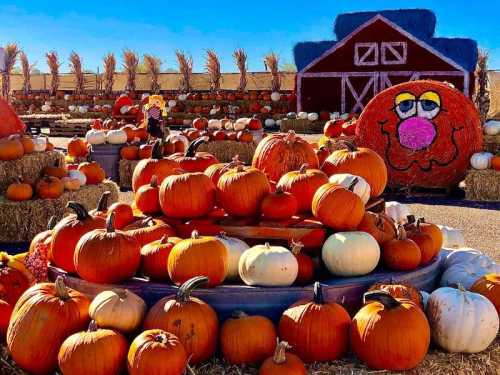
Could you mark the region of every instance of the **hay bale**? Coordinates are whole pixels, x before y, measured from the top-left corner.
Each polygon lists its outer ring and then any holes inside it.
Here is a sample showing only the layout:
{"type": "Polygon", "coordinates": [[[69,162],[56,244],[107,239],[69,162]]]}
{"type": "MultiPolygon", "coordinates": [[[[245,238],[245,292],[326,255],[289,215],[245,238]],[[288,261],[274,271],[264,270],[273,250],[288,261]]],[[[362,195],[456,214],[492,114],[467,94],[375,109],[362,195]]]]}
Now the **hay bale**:
{"type": "Polygon", "coordinates": [[[119,163],[119,184],[120,188],[125,189],[132,189],[132,178],[133,172],[135,168],[139,161],[137,160],[129,160],[121,159],[119,163]]]}
{"type": "Polygon", "coordinates": [[[500,153],[500,135],[484,135],[483,142],[483,150],[487,152],[490,152],[494,154],[500,153]]]}
{"type": "Polygon", "coordinates": [[[323,133],[323,129],[326,121],[316,121],[312,122],[306,119],[285,119],[281,121],[280,130],[282,132],[287,132],[291,129],[297,133],[310,134],[319,134],[323,133]]]}
{"type": "Polygon", "coordinates": [[[465,181],[466,199],[473,200],[500,201],[500,171],[496,171],[492,169],[485,170],[469,170],[466,176],[465,181]]]}
{"type": "Polygon", "coordinates": [[[36,152],[31,154],[25,155],[20,159],[11,161],[0,161],[0,193],[4,193],[9,185],[13,182],[16,177],[21,176],[34,181],[40,177],[42,171],[45,167],[54,165],[59,161],[60,165],[64,165],[64,156],[61,152],[55,151],[50,151],[46,152],[36,152]]]}
{"type": "Polygon", "coordinates": [[[95,208],[99,199],[103,192],[107,191],[111,191],[110,203],[118,201],[118,187],[113,181],[106,180],[98,185],[85,185],[78,190],[73,192],[65,192],[60,198],[53,200],[44,200],[38,199],[22,202],[16,202],[8,201],[4,196],[0,196],[0,242],[5,242],[10,243],[30,241],[36,234],[46,229],[47,224],[51,216],[55,216],[61,218],[68,213],[66,206],[68,201],[76,201],[82,204],[89,210],[95,208]]]}
{"type": "Polygon", "coordinates": [[[247,143],[228,140],[223,141],[212,141],[201,145],[198,150],[204,152],[208,152],[212,154],[221,162],[230,162],[237,154],[240,160],[247,164],[251,164],[252,160],[256,147],[256,143],[247,143]]]}

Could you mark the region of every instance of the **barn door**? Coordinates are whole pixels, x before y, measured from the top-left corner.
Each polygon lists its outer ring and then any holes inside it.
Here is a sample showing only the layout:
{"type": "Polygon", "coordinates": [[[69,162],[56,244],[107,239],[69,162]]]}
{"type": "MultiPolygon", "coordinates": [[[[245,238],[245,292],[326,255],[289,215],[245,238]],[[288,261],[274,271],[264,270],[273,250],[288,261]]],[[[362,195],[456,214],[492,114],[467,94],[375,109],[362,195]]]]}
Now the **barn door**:
{"type": "Polygon", "coordinates": [[[341,107],[342,113],[350,113],[361,112],[370,99],[378,93],[379,79],[379,72],[348,72],[342,74],[341,87],[341,107]]]}

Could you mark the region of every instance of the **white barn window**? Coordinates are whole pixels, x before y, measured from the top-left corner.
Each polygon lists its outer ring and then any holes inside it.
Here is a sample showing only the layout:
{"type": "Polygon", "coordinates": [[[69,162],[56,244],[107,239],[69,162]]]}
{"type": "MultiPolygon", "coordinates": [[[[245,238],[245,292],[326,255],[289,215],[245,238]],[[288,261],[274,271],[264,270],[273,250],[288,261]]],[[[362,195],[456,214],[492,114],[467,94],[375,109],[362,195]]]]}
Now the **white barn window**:
{"type": "Polygon", "coordinates": [[[401,65],[406,64],[407,60],[407,42],[381,42],[381,61],[382,65],[401,65]]]}
{"type": "Polygon", "coordinates": [[[355,43],[354,50],[355,48],[354,55],[354,64],[357,66],[374,66],[379,65],[379,52],[378,43],[374,42],[364,43],[358,42],[360,43],[355,43]]]}

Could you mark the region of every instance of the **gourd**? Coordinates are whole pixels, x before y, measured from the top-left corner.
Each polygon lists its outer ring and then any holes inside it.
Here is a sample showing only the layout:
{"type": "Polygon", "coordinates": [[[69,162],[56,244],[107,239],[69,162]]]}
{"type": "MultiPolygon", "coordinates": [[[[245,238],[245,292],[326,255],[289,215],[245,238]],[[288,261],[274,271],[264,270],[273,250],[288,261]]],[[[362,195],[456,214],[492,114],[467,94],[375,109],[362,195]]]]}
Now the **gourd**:
{"type": "Polygon", "coordinates": [[[409,207],[407,205],[394,201],[390,201],[385,203],[385,213],[397,224],[405,224],[408,222],[408,218],[411,214],[409,207]]]}
{"type": "Polygon", "coordinates": [[[278,341],[274,355],[264,361],[259,370],[259,375],[306,375],[307,373],[305,366],[301,359],[294,354],[286,352],[291,348],[286,341],[278,341]]]}
{"type": "Polygon", "coordinates": [[[465,241],[463,233],[460,229],[456,229],[451,227],[442,225],[438,225],[442,233],[443,239],[443,247],[451,249],[457,249],[465,247],[465,241]]]}
{"type": "Polygon", "coordinates": [[[361,199],[365,205],[370,199],[370,192],[371,190],[369,185],[364,178],[347,173],[342,173],[338,174],[330,175],[329,182],[334,184],[341,185],[347,189],[352,184],[355,179],[358,179],[352,191],[361,198],[361,199]]]}
{"type": "Polygon", "coordinates": [[[447,287],[437,289],[429,297],[427,308],[427,314],[431,328],[433,339],[439,346],[449,352],[476,353],[483,351],[491,344],[497,335],[499,328],[499,317],[494,305],[485,297],[479,294],[466,291],[460,284],[458,289],[447,287]]]}
{"type": "Polygon", "coordinates": [[[322,259],[330,273],[339,276],[359,276],[367,274],[374,270],[378,263],[380,258],[380,248],[376,240],[370,234],[363,232],[353,231],[351,232],[339,232],[329,236],[323,245],[322,250],[322,259]]]}
{"type": "Polygon", "coordinates": [[[225,232],[221,232],[216,238],[223,243],[226,248],[228,255],[228,267],[227,271],[226,280],[231,281],[238,280],[240,279],[239,272],[239,261],[241,256],[244,252],[250,248],[248,244],[241,240],[237,238],[227,236],[225,232]]]}
{"type": "Polygon", "coordinates": [[[477,170],[484,170],[489,168],[493,154],[488,152],[479,152],[475,153],[471,156],[470,163],[473,168],[477,170]]]}
{"type": "Polygon", "coordinates": [[[457,263],[445,269],[441,276],[440,285],[454,287],[459,284],[463,286],[466,289],[470,289],[471,287],[478,278],[490,273],[500,273],[500,265],[492,261],[486,264],[488,258],[476,258],[475,261],[457,263]]]}
{"type": "Polygon", "coordinates": [[[125,144],[127,141],[127,133],[122,130],[119,129],[115,130],[109,130],[106,135],[106,139],[107,143],[112,144],[125,144]]]}
{"type": "Polygon", "coordinates": [[[487,274],[477,279],[474,283],[470,289],[470,291],[483,295],[491,301],[495,307],[498,313],[500,314],[500,273],[490,273],[492,274],[487,274]]]}
{"type": "Polygon", "coordinates": [[[86,177],[84,173],[78,170],[69,170],[68,173],[68,177],[74,179],[78,179],[80,183],[80,186],[82,186],[86,185],[86,181],[87,181],[86,177]]]}
{"type": "Polygon", "coordinates": [[[88,144],[94,145],[98,145],[106,143],[106,134],[104,131],[100,130],[91,129],[86,133],[85,140],[88,144]]]}

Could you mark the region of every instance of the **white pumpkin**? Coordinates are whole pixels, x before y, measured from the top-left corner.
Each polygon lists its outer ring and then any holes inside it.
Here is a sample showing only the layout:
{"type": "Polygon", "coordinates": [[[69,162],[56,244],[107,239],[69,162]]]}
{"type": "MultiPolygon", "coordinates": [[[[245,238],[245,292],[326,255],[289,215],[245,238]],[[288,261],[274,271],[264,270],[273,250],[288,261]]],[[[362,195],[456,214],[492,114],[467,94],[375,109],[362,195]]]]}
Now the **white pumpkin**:
{"type": "Polygon", "coordinates": [[[139,296],[127,290],[117,289],[102,292],[97,295],[91,303],[89,307],[89,315],[92,320],[95,320],[99,327],[115,329],[121,332],[127,333],[135,331],[142,323],[146,310],[146,304],[139,296]]]}
{"type": "Polygon", "coordinates": [[[168,103],[168,107],[171,108],[175,107],[177,103],[175,100],[169,100],[168,103]]]}
{"type": "Polygon", "coordinates": [[[425,312],[428,302],[428,298],[429,300],[430,294],[428,292],[424,291],[419,291],[421,297],[423,309],[425,312]]]}
{"type": "Polygon", "coordinates": [[[298,118],[301,119],[305,119],[303,120],[307,119],[308,114],[306,113],[308,112],[299,112],[297,115],[298,118]]]}
{"type": "Polygon", "coordinates": [[[281,94],[278,92],[272,92],[271,95],[271,100],[275,102],[279,101],[281,97],[281,94]]]}
{"type": "Polygon", "coordinates": [[[459,289],[444,287],[436,290],[430,295],[426,310],[434,342],[449,352],[476,353],[484,350],[494,341],[499,329],[499,317],[492,302],[482,295],[459,289]]]}
{"type": "Polygon", "coordinates": [[[246,118],[239,118],[233,125],[233,129],[236,131],[240,131],[246,129],[248,122],[249,124],[250,119],[246,118]]]}
{"type": "Polygon", "coordinates": [[[68,175],[70,178],[77,179],[80,181],[80,185],[83,186],[86,184],[86,178],[85,174],[78,170],[69,170],[68,173],[68,175]]]}
{"type": "Polygon", "coordinates": [[[51,110],[51,106],[47,104],[45,104],[41,106],[41,110],[44,112],[49,112],[51,110]]]}
{"type": "Polygon", "coordinates": [[[407,216],[411,215],[411,211],[407,205],[394,201],[390,201],[385,203],[385,213],[390,217],[398,224],[407,224],[407,216]]]}
{"type": "Polygon", "coordinates": [[[350,232],[339,232],[332,235],[324,242],[322,249],[322,258],[327,268],[333,275],[342,276],[359,276],[367,274],[373,271],[379,262],[380,256],[380,249],[378,244],[374,237],[365,232],[356,231],[350,232]]]}
{"type": "Polygon", "coordinates": [[[478,250],[470,248],[462,248],[460,249],[451,251],[447,256],[444,261],[443,266],[445,269],[450,267],[456,264],[463,263],[473,263],[478,264],[482,266],[486,266],[493,261],[493,260],[478,250]]]}
{"type": "Polygon", "coordinates": [[[330,113],[330,120],[336,120],[340,118],[340,113],[338,112],[332,112],[334,113],[330,113]]]}
{"type": "Polygon", "coordinates": [[[470,163],[473,168],[477,170],[482,170],[487,169],[490,167],[491,161],[493,154],[488,152],[479,152],[475,153],[471,156],[470,163]]]}
{"type": "Polygon", "coordinates": [[[318,113],[312,112],[307,115],[307,119],[312,122],[315,121],[317,121],[319,117],[318,113]]]}
{"type": "Polygon", "coordinates": [[[88,111],[88,106],[78,106],[78,112],[83,113],[87,113],[88,111]]]}
{"type": "Polygon", "coordinates": [[[209,114],[212,115],[216,115],[218,112],[219,111],[215,108],[211,108],[213,109],[210,109],[209,114]]]}
{"type": "Polygon", "coordinates": [[[67,101],[71,99],[71,96],[69,94],[65,94],[64,96],[64,100],[67,101]]]}
{"type": "Polygon", "coordinates": [[[249,249],[249,245],[243,241],[237,238],[232,237],[228,237],[225,233],[222,233],[217,236],[217,239],[223,243],[227,250],[228,254],[228,268],[225,280],[239,280],[239,261],[241,256],[245,251],[249,249]]]}
{"type": "Polygon", "coordinates": [[[178,99],[181,101],[185,101],[187,98],[187,94],[180,94],[179,96],[178,94],[178,99]]]}
{"type": "Polygon", "coordinates": [[[74,105],[69,105],[68,108],[69,111],[72,112],[76,111],[77,109],[78,108],[74,105]]]}
{"type": "Polygon", "coordinates": [[[47,139],[43,137],[37,137],[32,139],[34,146],[34,151],[37,152],[44,152],[46,149],[47,143],[47,139]]]}
{"type": "Polygon", "coordinates": [[[484,134],[492,136],[500,134],[500,121],[490,120],[488,121],[487,121],[483,128],[484,132],[484,134]]]}
{"type": "Polygon", "coordinates": [[[489,273],[500,273],[500,265],[492,261],[486,265],[484,264],[485,258],[477,259],[476,257],[476,262],[457,263],[451,266],[444,271],[441,277],[440,285],[444,287],[454,287],[460,284],[466,289],[469,289],[477,279],[489,273]]]}
{"type": "Polygon", "coordinates": [[[442,248],[457,249],[465,247],[465,241],[464,236],[461,230],[457,229],[447,226],[442,225],[438,225],[442,233],[443,237],[443,243],[442,248]]]}
{"type": "Polygon", "coordinates": [[[63,183],[65,190],[71,191],[75,191],[79,189],[81,186],[80,180],[77,178],[73,178],[68,176],[62,178],[61,181],[63,183]]]}
{"type": "Polygon", "coordinates": [[[298,269],[298,262],[292,252],[285,248],[280,246],[271,246],[267,243],[264,245],[257,245],[245,251],[241,256],[239,262],[239,274],[243,282],[248,285],[259,286],[291,286],[297,277],[298,269]]]}
{"type": "Polygon", "coordinates": [[[230,131],[234,130],[234,123],[231,121],[226,121],[224,124],[224,129],[228,131],[230,131]]]}
{"type": "Polygon", "coordinates": [[[286,116],[289,119],[296,119],[297,117],[297,113],[293,112],[288,112],[286,116]]]}
{"type": "Polygon", "coordinates": [[[347,188],[353,183],[354,179],[358,179],[357,183],[354,186],[353,192],[360,197],[364,204],[366,204],[370,198],[371,189],[370,186],[363,177],[358,176],[346,173],[340,174],[335,174],[330,177],[328,182],[341,185],[347,188]]]}
{"type": "Polygon", "coordinates": [[[127,142],[127,135],[125,131],[118,129],[114,130],[109,130],[106,135],[106,139],[107,143],[114,144],[123,144],[127,142]]]}
{"type": "Polygon", "coordinates": [[[189,141],[188,138],[181,134],[171,134],[167,136],[166,141],[170,143],[174,143],[178,141],[180,141],[184,144],[184,148],[187,149],[189,145],[189,141]]]}
{"type": "Polygon", "coordinates": [[[97,112],[101,110],[102,106],[98,104],[96,104],[95,106],[94,104],[93,111],[97,112]]]}
{"type": "MultiPolygon", "coordinates": [[[[264,127],[269,128],[273,127],[277,124],[275,120],[271,118],[269,118],[264,121],[264,127]]],[[[282,120],[277,120],[280,121],[282,120]]]]}
{"type": "Polygon", "coordinates": [[[104,144],[106,141],[106,134],[104,131],[100,130],[90,129],[86,134],[85,139],[87,143],[93,145],[97,145],[104,144]]]}
{"type": "Polygon", "coordinates": [[[217,119],[210,119],[208,122],[208,129],[215,130],[219,130],[222,128],[221,121],[217,119]]]}

